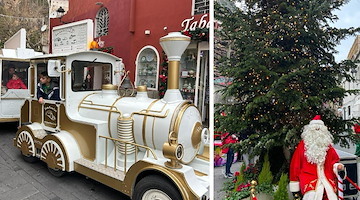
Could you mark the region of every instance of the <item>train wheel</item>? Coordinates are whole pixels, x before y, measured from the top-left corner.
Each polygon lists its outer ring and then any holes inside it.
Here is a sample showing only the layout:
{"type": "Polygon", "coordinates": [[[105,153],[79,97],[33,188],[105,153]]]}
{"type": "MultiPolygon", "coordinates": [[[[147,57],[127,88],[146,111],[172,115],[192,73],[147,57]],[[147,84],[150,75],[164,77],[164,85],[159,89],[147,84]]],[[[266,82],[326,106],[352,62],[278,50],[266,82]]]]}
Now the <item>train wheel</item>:
{"type": "Polygon", "coordinates": [[[37,161],[38,160],[35,156],[35,147],[33,139],[31,135],[28,131],[24,131],[20,132],[17,138],[17,147],[21,149],[22,158],[27,162],[28,162],[32,163],[37,161]]]}
{"type": "Polygon", "coordinates": [[[47,163],[49,171],[51,174],[57,177],[61,177],[62,176],[66,173],[65,168],[65,158],[61,148],[60,147],[55,141],[50,140],[46,142],[45,142],[41,149],[41,160],[42,160],[47,163]]]}
{"type": "Polygon", "coordinates": [[[175,186],[168,180],[167,179],[160,176],[154,175],[149,175],[140,180],[136,185],[134,190],[132,199],[137,200],[159,199],[160,200],[181,200],[182,198],[179,192],[175,186]]]}

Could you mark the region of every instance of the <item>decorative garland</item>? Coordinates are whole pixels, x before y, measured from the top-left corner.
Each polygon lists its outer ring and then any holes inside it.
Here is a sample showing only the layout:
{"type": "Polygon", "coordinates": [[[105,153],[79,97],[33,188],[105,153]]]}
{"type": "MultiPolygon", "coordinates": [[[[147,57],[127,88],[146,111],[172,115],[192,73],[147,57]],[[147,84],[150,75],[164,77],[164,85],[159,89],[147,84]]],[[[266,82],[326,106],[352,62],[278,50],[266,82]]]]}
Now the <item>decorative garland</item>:
{"type": "Polygon", "coordinates": [[[98,51],[100,51],[105,52],[110,54],[114,54],[114,48],[110,46],[111,47],[107,47],[99,48],[98,51]]]}
{"type": "Polygon", "coordinates": [[[163,50],[163,54],[162,58],[163,62],[161,64],[162,69],[159,76],[159,94],[160,98],[163,98],[167,89],[167,85],[168,71],[168,60],[167,56],[163,50]]]}
{"type": "Polygon", "coordinates": [[[209,39],[209,29],[205,28],[196,28],[195,30],[191,30],[181,31],[182,33],[183,34],[187,36],[191,37],[191,40],[202,41],[208,41],[209,39]]]}

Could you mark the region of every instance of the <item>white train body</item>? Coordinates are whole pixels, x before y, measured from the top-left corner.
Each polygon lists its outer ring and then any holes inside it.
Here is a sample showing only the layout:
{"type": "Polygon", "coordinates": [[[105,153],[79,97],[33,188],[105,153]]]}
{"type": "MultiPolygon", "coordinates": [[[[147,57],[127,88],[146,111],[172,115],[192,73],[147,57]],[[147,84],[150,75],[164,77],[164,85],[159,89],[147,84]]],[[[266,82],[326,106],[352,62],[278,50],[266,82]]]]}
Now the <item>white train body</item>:
{"type": "Polygon", "coordinates": [[[196,123],[201,123],[201,117],[198,109],[185,101],[181,101],[170,104],[160,100],[147,98],[147,92],[138,92],[137,97],[125,97],[118,99],[119,97],[114,90],[112,91],[104,91],[103,93],[88,95],[79,105],[79,115],[85,117],[98,120],[108,120],[111,125],[105,136],[112,137],[120,139],[117,129],[117,120],[120,114],[111,114],[109,119],[109,112],[101,110],[96,110],[100,105],[103,107],[113,107],[124,116],[132,116],[133,122],[131,128],[133,131],[133,138],[135,143],[149,147],[155,150],[162,150],[163,144],[168,141],[171,128],[171,122],[177,113],[178,109],[182,108],[182,105],[188,105],[182,117],[179,129],[178,142],[184,146],[184,156],[182,160],[185,164],[191,162],[195,157],[200,146],[193,147],[191,137],[192,129],[196,123]],[[153,117],[148,115],[160,116],[158,117],[153,117]]]}
{"type": "MultiPolygon", "coordinates": [[[[189,102],[181,99],[170,101],[148,98],[145,87],[139,87],[136,95],[132,97],[123,96],[119,95],[120,72],[123,65],[121,59],[105,53],[88,51],[69,55],[56,55],[36,57],[30,61],[34,69],[34,76],[30,80],[37,80],[36,76],[46,67],[49,74],[57,76],[60,88],[60,101],[46,100],[44,104],[38,103],[35,89],[31,90],[32,98],[28,98],[21,110],[21,126],[14,140],[14,145],[18,147],[26,159],[38,158],[47,163],[51,172],[57,175],[67,172],[76,171],[92,178],[137,199],[137,193],[144,193],[150,196],[165,195],[164,198],[185,199],[209,199],[209,194],[210,170],[208,151],[209,145],[206,139],[208,133],[207,129],[203,128],[200,114],[196,107],[189,102]],[[147,189],[151,192],[138,190],[155,176],[159,179],[173,186],[173,191],[162,193],[163,188],[147,189]],[[92,90],[84,89],[79,80],[83,80],[90,73],[94,80],[91,84],[92,90]],[[100,87],[96,81],[107,84],[100,87]]],[[[29,84],[34,88],[37,83],[33,82],[29,84]]]]}

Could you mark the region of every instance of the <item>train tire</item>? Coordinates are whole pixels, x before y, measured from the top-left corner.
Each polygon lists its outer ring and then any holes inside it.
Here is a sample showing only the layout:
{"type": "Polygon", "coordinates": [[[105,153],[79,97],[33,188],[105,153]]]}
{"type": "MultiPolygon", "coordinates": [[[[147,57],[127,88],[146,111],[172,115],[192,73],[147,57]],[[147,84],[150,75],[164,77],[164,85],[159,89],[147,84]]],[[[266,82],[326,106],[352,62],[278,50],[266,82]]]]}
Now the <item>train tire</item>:
{"type": "Polygon", "coordinates": [[[62,176],[66,173],[65,168],[65,155],[60,147],[56,142],[52,140],[47,140],[43,145],[41,149],[41,160],[43,160],[46,164],[47,162],[49,172],[53,175],[57,177],[61,177],[62,176]]]}
{"type": "Polygon", "coordinates": [[[48,166],[48,170],[50,173],[51,174],[56,177],[61,177],[65,175],[66,173],[66,171],[63,171],[59,169],[53,169],[48,166]]]}
{"type": "Polygon", "coordinates": [[[38,161],[39,159],[37,157],[33,156],[25,155],[21,153],[22,155],[23,160],[29,163],[34,163],[38,161]]]}
{"type": "Polygon", "coordinates": [[[21,132],[20,132],[17,138],[17,147],[20,148],[22,157],[24,161],[31,163],[33,163],[37,161],[39,159],[35,157],[35,151],[36,151],[33,139],[31,135],[28,131],[23,131],[21,132]]]}
{"type": "Polygon", "coordinates": [[[182,200],[182,198],[177,188],[167,179],[163,177],[156,175],[150,175],[143,178],[136,184],[135,189],[133,193],[132,199],[135,200],[161,199],[162,200],[182,200]]]}

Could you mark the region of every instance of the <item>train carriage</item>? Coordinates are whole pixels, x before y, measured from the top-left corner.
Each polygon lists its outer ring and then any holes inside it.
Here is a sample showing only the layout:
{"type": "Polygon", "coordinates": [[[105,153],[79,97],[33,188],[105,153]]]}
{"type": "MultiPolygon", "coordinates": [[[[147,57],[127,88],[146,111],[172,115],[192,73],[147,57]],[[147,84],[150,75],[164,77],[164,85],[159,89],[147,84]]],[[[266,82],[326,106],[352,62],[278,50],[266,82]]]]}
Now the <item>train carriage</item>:
{"type": "Polygon", "coordinates": [[[0,56],[0,80],[1,84],[0,105],[0,122],[14,122],[19,120],[20,116],[20,107],[24,104],[25,98],[29,98],[29,90],[28,86],[29,82],[28,78],[29,66],[29,59],[20,58],[6,57],[0,56]],[[21,87],[13,84],[10,85],[13,74],[16,74],[18,81],[23,83],[21,87]]]}
{"type": "MultiPolygon", "coordinates": [[[[30,98],[26,100],[21,109],[21,126],[14,139],[14,146],[19,148],[24,159],[30,162],[39,159],[45,162],[53,175],[60,176],[67,172],[78,172],[109,186],[135,199],[149,199],[153,198],[162,199],[209,199],[209,157],[208,130],[202,126],[201,116],[197,108],[190,102],[182,99],[178,89],[168,88],[168,92],[163,99],[154,99],[147,97],[147,86],[138,86],[134,95],[127,92],[128,88],[121,87],[126,76],[121,59],[106,53],[94,51],[87,51],[69,54],[37,56],[31,59],[30,83],[30,98]],[[36,87],[39,74],[45,70],[60,89],[60,100],[47,100],[43,103],[38,103],[36,87]]],[[[176,34],[164,40],[183,40],[188,43],[188,37],[176,34]]],[[[176,60],[168,65],[176,67],[176,60]]]]}

